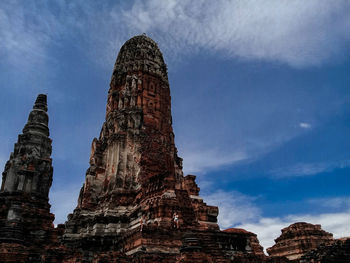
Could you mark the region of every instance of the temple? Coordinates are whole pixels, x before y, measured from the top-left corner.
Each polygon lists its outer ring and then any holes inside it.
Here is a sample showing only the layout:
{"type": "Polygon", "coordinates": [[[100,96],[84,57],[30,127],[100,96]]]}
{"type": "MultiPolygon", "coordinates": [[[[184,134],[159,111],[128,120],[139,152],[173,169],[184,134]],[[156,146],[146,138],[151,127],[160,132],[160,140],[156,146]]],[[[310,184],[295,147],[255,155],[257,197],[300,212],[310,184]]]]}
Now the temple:
{"type": "Polygon", "coordinates": [[[76,207],[64,225],[53,226],[54,215],[50,211],[48,195],[52,181],[51,141],[49,134],[46,95],[39,95],[23,130],[5,167],[0,194],[0,262],[33,262],[102,263],[106,262],[135,263],[163,262],[168,263],[233,263],[330,262],[345,263],[350,258],[342,256],[349,247],[349,241],[334,240],[331,234],[321,230],[320,226],[303,223],[299,223],[282,230],[282,236],[276,239],[276,245],[267,250],[271,256],[266,256],[255,234],[245,230],[235,228],[220,230],[217,220],[219,211],[218,207],[207,205],[199,195],[200,189],[196,183],[194,175],[183,175],[182,160],[177,154],[172,126],[171,97],[166,65],[157,44],[144,34],[130,39],[121,48],[115,64],[108,94],[105,120],[98,138],[93,138],[89,164],[76,207]],[[337,261],[323,261],[325,248],[339,255],[337,261]],[[317,256],[320,261],[313,261],[317,256]]]}
{"type": "Polygon", "coordinates": [[[63,239],[66,245],[84,250],[84,246],[88,245],[89,249],[96,247],[96,242],[104,245],[106,251],[100,251],[101,247],[97,245],[97,249],[83,260],[92,260],[99,253],[108,256],[116,251],[122,251],[128,256],[150,262],[176,262],[181,258],[189,258],[188,254],[203,254],[200,258],[215,257],[217,262],[225,260],[225,255],[238,253],[263,257],[263,252],[254,234],[247,232],[220,232],[217,222],[218,208],[207,205],[199,195],[199,189],[193,175],[184,176],[182,170],[182,160],[177,154],[172,126],[171,101],[167,70],[162,54],[154,41],[145,35],[141,35],[128,40],[122,47],[116,60],[108,94],[106,116],[99,138],[93,140],[91,149],[90,166],[87,170],[85,182],[81,190],[77,207],[69,217],[63,239]]]}
{"type": "Polygon", "coordinates": [[[10,157],[5,166],[5,169],[2,175],[2,182],[0,194],[0,262],[23,262],[20,260],[29,260],[36,262],[41,258],[48,244],[56,245],[58,241],[57,238],[58,229],[53,227],[54,216],[50,211],[50,206],[48,202],[48,196],[52,181],[53,172],[51,156],[51,141],[49,134],[46,95],[41,94],[37,98],[32,110],[29,115],[27,124],[24,126],[23,133],[18,136],[18,140],[10,157]]]}

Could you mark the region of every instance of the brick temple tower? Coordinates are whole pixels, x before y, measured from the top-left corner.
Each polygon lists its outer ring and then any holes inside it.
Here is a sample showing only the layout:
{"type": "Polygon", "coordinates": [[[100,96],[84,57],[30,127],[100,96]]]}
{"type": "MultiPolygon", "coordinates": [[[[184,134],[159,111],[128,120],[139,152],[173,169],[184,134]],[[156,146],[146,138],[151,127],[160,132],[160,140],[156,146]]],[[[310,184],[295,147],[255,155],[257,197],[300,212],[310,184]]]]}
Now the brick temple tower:
{"type": "Polygon", "coordinates": [[[54,244],[56,231],[53,226],[54,215],[50,211],[50,205],[48,201],[49,190],[52,182],[52,176],[53,172],[51,156],[51,141],[49,134],[46,95],[40,94],[37,98],[32,111],[29,115],[28,121],[23,130],[23,134],[20,134],[3,173],[0,197],[0,261],[19,262],[36,262],[36,259],[41,257],[42,249],[49,243],[54,244]],[[14,257],[14,261],[10,260],[14,257]]]}
{"type": "Polygon", "coordinates": [[[131,258],[148,262],[197,262],[195,258],[209,262],[226,262],[226,255],[238,253],[263,256],[263,252],[254,234],[247,232],[234,231],[224,232],[220,231],[217,222],[218,208],[206,205],[199,195],[199,189],[195,182],[195,175],[182,176],[182,159],[177,156],[172,125],[170,92],[166,66],[162,54],[154,41],[145,35],[130,38],[121,48],[115,64],[107,100],[106,117],[99,138],[93,139],[90,160],[90,166],[87,171],[85,181],[80,193],[77,208],[69,215],[63,240],[66,246],[82,251],[83,260],[90,261],[99,259],[110,260],[116,257],[116,253],[122,252],[131,258]],[[178,214],[178,226],[174,218],[174,214],[178,214]]]}

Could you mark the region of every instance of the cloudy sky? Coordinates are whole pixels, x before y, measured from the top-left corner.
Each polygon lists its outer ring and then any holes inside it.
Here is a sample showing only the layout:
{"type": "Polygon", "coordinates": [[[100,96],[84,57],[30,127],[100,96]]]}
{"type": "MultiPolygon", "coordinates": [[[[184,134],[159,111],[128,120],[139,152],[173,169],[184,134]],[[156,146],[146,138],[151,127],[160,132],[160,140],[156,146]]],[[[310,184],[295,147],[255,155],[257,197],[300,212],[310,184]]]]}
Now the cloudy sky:
{"type": "Polygon", "coordinates": [[[218,205],[220,209],[219,221],[221,228],[241,227],[256,233],[264,248],[271,246],[280,233],[280,229],[296,221],[318,223],[337,237],[350,236],[350,103],[350,1],[288,0],[216,0],[85,1],[14,1],[0,2],[0,167],[4,166],[23,127],[38,93],[48,93],[51,136],[53,144],[54,181],[51,189],[50,200],[57,223],[63,223],[68,213],[73,210],[87,169],[92,139],[98,136],[104,118],[107,93],[114,62],[121,45],[134,35],[145,33],[158,43],[168,66],[172,100],[172,109],[176,143],[180,154],[184,159],[185,173],[197,174],[202,196],[208,204],[218,205]]]}

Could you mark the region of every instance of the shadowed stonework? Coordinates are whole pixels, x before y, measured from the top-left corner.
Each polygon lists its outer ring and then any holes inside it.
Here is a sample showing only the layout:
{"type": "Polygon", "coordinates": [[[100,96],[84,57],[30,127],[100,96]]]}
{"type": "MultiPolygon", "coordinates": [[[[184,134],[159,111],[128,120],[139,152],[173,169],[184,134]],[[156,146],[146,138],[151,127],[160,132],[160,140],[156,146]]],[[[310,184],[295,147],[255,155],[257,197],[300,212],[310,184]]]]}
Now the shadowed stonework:
{"type": "MultiPolygon", "coordinates": [[[[105,120],[98,138],[92,140],[90,163],[79,197],[77,206],[65,224],[54,228],[52,224],[54,217],[50,212],[48,193],[52,182],[51,143],[49,137],[46,95],[39,95],[25,127],[5,168],[0,195],[0,262],[127,262],[144,263],[151,262],[178,263],[182,262],[195,263],[227,263],[288,262],[300,258],[321,244],[338,246],[347,250],[347,243],[337,244],[327,232],[322,240],[313,238],[322,232],[320,227],[307,224],[312,231],[295,231],[302,234],[292,235],[293,231],[285,230],[275,246],[268,250],[273,257],[266,257],[256,235],[243,229],[220,230],[217,221],[218,207],[207,205],[199,195],[200,188],[196,184],[194,175],[183,176],[182,160],[177,154],[172,126],[170,89],[164,59],[156,43],[144,34],[132,38],[123,45],[118,55],[113,72],[108,95],[105,120]],[[310,246],[303,245],[304,240],[313,240],[310,246]]],[[[322,252],[314,252],[309,258],[322,252]]]]}
{"type": "Polygon", "coordinates": [[[53,168],[50,156],[52,149],[49,134],[46,95],[41,94],[37,98],[32,111],[29,115],[28,121],[20,135],[8,162],[6,163],[3,175],[0,196],[0,262],[40,262],[42,256],[51,245],[56,246],[58,241],[57,236],[60,229],[54,229],[53,223],[54,215],[50,213],[50,206],[48,202],[48,196],[52,181],[53,168]]]}

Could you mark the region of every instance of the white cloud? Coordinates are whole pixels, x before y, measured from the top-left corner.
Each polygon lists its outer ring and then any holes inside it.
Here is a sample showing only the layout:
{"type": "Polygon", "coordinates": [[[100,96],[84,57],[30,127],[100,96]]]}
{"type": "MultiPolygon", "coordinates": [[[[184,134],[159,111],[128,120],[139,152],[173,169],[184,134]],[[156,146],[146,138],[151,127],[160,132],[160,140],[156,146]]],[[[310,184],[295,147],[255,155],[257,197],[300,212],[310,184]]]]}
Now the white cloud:
{"type": "Polygon", "coordinates": [[[124,22],[134,31],[150,33],[156,37],[166,49],[180,53],[187,53],[203,48],[214,51],[220,51],[227,57],[238,57],[248,59],[259,59],[280,61],[297,67],[320,64],[335,55],[346,46],[350,39],[350,18],[348,14],[350,10],[350,2],[345,0],[339,1],[319,1],[315,0],[305,1],[272,0],[268,1],[258,0],[236,1],[221,0],[215,1],[206,1],[174,0],[170,1],[153,0],[149,1],[136,1],[132,8],[123,12],[124,22]]]}
{"type": "Polygon", "coordinates": [[[322,207],[334,209],[339,209],[350,208],[350,198],[344,197],[336,197],[334,198],[320,198],[312,199],[308,200],[309,203],[313,205],[317,205],[322,207]]]}
{"type": "Polygon", "coordinates": [[[274,239],[276,239],[281,233],[281,229],[295,222],[293,222],[279,218],[261,218],[255,223],[244,223],[236,226],[236,227],[245,229],[246,230],[254,233],[257,234],[260,244],[265,250],[273,245],[274,245],[274,239]]]}
{"type": "Polygon", "coordinates": [[[333,1],[321,1],[315,0],[303,1],[273,0],[269,1],[257,0],[238,1],[220,0],[215,1],[199,0],[195,2],[188,0],[175,0],[167,1],[157,0],[143,1],[137,0],[129,7],[124,4],[110,4],[91,1],[77,1],[73,2],[57,1],[55,9],[45,1],[26,2],[14,1],[0,4],[0,42],[2,46],[1,57],[5,57],[18,67],[42,62],[50,58],[50,47],[58,48],[63,40],[69,39],[87,53],[95,61],[104,61],[104,65],[113,63],[119,46],[132,35],[145,32],[154,38],[169,57],[173,59],[204,49],[214,53],[218,52],[226,58],[237,58],[279,61],[296,67],[318,65],[340,53],[348,46],[350,39],[349,26],[350,28],[350,2],[345,0],[333,1]]]}
{"type": "Polygon", "coordinates": [[[302,122],[298,124],[300,125],[299,126],[302,128],[306,129],[310,129],[312,127],[311,124],[303,122],[302,122]]]}
{"type": "Polygon", "coordinates": [[[202,198],[209,205],[214,205],[219,206],[219,214],[218,221],[221,228],[224,229],[232,227],[242,228],[253,233],[257,234],[260,243],[265,249],[274,245],[274,239],[280,236],[282,229],[296,222],[306,222],[314,224],[321,224],[322,228],[326,231],[333,233],[335,238],[350,236],[350,226],[348,222],[350,222],[350,198],[346,197],[343,198],[317,199],[306,200],[310,203],[314,202],[317,205],[327,204],[334,207],[334,203],[343,205],[342,212],[334,213],[325,213],[313,215],[303,214],[297,214],[280,217],[262,217],[260,209],[253,202],[257,199],[234,191],[230,192],[219,190],[202,198]]]}
{"type": "Polygon", "coordinates": [[[52,206],[51,211],[51,213],[55,214],[55,224],[58,224],[63,223],[67,220],[67,216],[68,214],[73,212],[77,205],[78,196],[80,192],[80,189],[82,185],[73,185],[69,184],[69,185],[55,189],[51,189],[50,194],[50,202],[52,206]]]}
{"type": "Polygon", "coordinates": [[[260,216],[260,209],[253,204],[254,198],[235,191],[226,192],[226,191],[219,190],[215,192],[204,196],[203,197],[205,202],[209,205],[219,206],[219,212],[218,221],[221,228],[227,228],[233,225],[242,223],[248,221],[250,221],[260,216]]]}
{"type": "Polygon", "coordinates": [[[184,151],[182,156],[184,160],[184,173],[196,173],[200,172],[203,173],[211,169],[214,169],[220,167],[222,168],[223,166],[233,164],[245,160],[249,158],[245,152],[241,151],[230,153],[228,154],[224,152],[220,151],[216,149],[207,149],[200,151],[184,151]]]}
{"type": "Polygon", "coordinates": [[[62,31],[63,27],[61,23],[58,23],[57,17],[50,12],[45,4],[39,4],[39,2],[26,3],[24,7],[22,2],[12,1],[13,2],[1,3],[0,12],[0,23],[1,27],[0,34],[0,40],[2,47],[0,53],[1,57],[6,58],[13,65],[19,67],[26,67],[27,71],[32,64],[44,63],[48,58],[48,46],[56,41],[62,31]]]}
{"type": "Polygon", "coordinates": [[[333,233],[335,238],[350,236],[350,226],[348,222],[350,222],[350,212],[344,212],[342,213],[327,213],[315,215],[290,215],[285,217],[267,218],[260,218],[257,222],[251,223],[246,223],[238,225],[235,227],[243,228],[249,231],[257,234],[261,245],[266,249],[274,245],[274,240],[281,235],[281,229],[286,227],[293,223],[300,222],[306,222],[314,224],[321,224],[323,230],[333,233]]]}
{"type": "Polygon", "coordinates": [[[340,168],[344,168],[350,166],[350,161],[348,160],[343,160],[345,161],[333,162],[329,162],[307,163],[298,163],[292,166],[284,167],[277,168],[270,171],[270,175],[275,178],[295,177],[302,176],[309,176],[319,174],[319,173],[330,172],[336,169],[340,168]]]}
{"type": "MultiPolygon", "coordinates": [[[[223,136],[217,133],[218,129],[214,127],[211,131],[209,128],[205,132],[210,133],[210,137],[206,138],[199,130],[188,132],[184,135],[181,135],[186,139],[177,144],[179,150],[179,154],[183,159],[184,174],[193,173],[204,174],[208,172],[219,168],[222,169],[226,166],[241,164],[243,162],[251,162],[274,150],[291,139],[298,135],[298,133],[285,133],[284,135],[280,128],[276,134],[276,130],[265,134],[261,132],[255,135],[237,135],[238,128],[235,130],[237,138],[237,140],[224,140],[228,138],[233,139],[229,136],[223,136]],[[193,134],[200,134],[198,135],[193,137],[193,134]],[[274,133],[274,137],[270,135],[274,133]]],[[[250,127],[251,130],[258,131],[262,130],[266,132],[266,128],[262,126],[250,127]]],[[[186,122],[184,125],[189,126],[186,122]]],[[[229,127],[224,127],[224,128],[229,129],[229,127]]]]}

